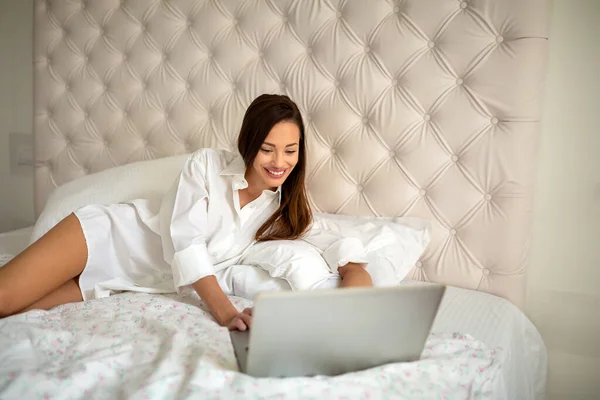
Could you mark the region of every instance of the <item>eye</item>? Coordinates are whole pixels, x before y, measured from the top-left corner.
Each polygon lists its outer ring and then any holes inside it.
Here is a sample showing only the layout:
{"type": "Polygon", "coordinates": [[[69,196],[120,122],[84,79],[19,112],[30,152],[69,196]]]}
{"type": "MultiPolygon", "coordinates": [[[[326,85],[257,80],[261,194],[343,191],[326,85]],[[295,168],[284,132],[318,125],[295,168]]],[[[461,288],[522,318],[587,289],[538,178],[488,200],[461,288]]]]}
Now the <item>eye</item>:
{"type": "Polygon", "coordinates": [[[262,148],[261,147],[261,151],[266,154],[273,152],[271,151],[273,150],[262,148]]]}
{"type": "Polygon", "coordinates": [[[288,150],[287,149],[286,154],[291,155],[296,153],[298,151],[294,150],[288,150]]]}

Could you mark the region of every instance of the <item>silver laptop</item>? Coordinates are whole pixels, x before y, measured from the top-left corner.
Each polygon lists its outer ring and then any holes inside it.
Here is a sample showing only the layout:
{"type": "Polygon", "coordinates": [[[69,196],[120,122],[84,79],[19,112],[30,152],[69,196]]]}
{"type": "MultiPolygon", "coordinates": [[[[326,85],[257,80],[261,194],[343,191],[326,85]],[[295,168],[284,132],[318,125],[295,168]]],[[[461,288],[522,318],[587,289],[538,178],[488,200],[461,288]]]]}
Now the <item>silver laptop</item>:
{"type": "Polygon", "coordinates": [[[255,377],[288,377],[321,375],[330,376],[367,369],[389,363],[419,360],[445,290],[445,286],[426,283],[415,284],[380,288],[353,288],[291,292],[263,292],[257,296],[254,303],[252,328],[248,331],[234,331],[230,333],[240,371],[255,377]]]}

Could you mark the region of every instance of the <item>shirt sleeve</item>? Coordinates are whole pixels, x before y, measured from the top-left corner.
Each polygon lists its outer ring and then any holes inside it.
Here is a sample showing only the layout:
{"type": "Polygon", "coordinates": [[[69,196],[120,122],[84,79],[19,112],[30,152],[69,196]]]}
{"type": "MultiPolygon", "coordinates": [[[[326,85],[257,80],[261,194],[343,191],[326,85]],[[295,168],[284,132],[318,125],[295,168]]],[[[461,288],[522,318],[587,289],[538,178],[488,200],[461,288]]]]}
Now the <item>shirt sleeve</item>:
{"type": "Polygon", "coordinates": [[[205,232],[208,225],[208,200],[209,196],[207,191],[206,176],[208,166],[206,158],[193,154],[185,163],[177,180],[165,198],[161,207],[161,224],[164,228],[166,238],[163,238],[163,248],[165,259],[171,266],[175,288],[179,293],[193,290],[190,285],[205,277],[214,274],[214,266],[208,252],[205,232]]]}
{"type": "Polygon", "coordinates": [[[337,273],[338,268],[350,263],[361,264],[364,268],[368,263],[366,250],[361,240],[353,237],[343,237],[339,232],[330,231],[317,227],[313,226],[305,237],[304,240],[318,249],[322,252],[322,256],[333,273],[337,273]]]}

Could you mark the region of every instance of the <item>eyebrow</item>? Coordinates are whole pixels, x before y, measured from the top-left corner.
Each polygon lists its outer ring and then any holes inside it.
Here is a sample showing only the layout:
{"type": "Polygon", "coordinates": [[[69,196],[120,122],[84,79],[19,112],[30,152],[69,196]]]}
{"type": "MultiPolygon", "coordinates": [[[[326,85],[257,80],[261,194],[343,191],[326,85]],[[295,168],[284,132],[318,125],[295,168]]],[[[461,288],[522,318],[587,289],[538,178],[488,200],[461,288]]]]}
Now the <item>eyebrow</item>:
{"type": "MultiPolygon", "coordinates": [[[[297,143],[292,143],[287,145],[286,144],[286,148],[291,147],[299,144],[297,143]]],[[[273,147],[277,147],[273,144],[268,142],[265,142],[262,144],[267,145],[273,147]]]]}

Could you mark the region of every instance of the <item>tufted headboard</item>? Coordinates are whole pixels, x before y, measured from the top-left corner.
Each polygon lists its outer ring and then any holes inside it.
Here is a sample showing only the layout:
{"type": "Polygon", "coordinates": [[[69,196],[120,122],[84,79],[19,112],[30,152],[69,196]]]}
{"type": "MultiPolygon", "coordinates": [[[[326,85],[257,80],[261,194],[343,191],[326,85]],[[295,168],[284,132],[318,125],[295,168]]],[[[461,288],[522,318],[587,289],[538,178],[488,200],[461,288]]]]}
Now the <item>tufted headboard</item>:
{"type": "Polygon", "coordinates": [[[529,241],[532,185],[546,59],[548,0],[344,0],[35,0],[35,178],[36,210],[39,214],[53,188],[81,176],[123,164],[189,152],[201,147],[221,147],[233,149],[244,111],[256,96],[265,92],[288,94],[299,105],[308,128],[309,164],[308,192],[315,211],[346,214],[422,216],[433,221],[432,243],[412,272],[412,278],[434,281],[496,294],[522,306],[529,241]]]}

